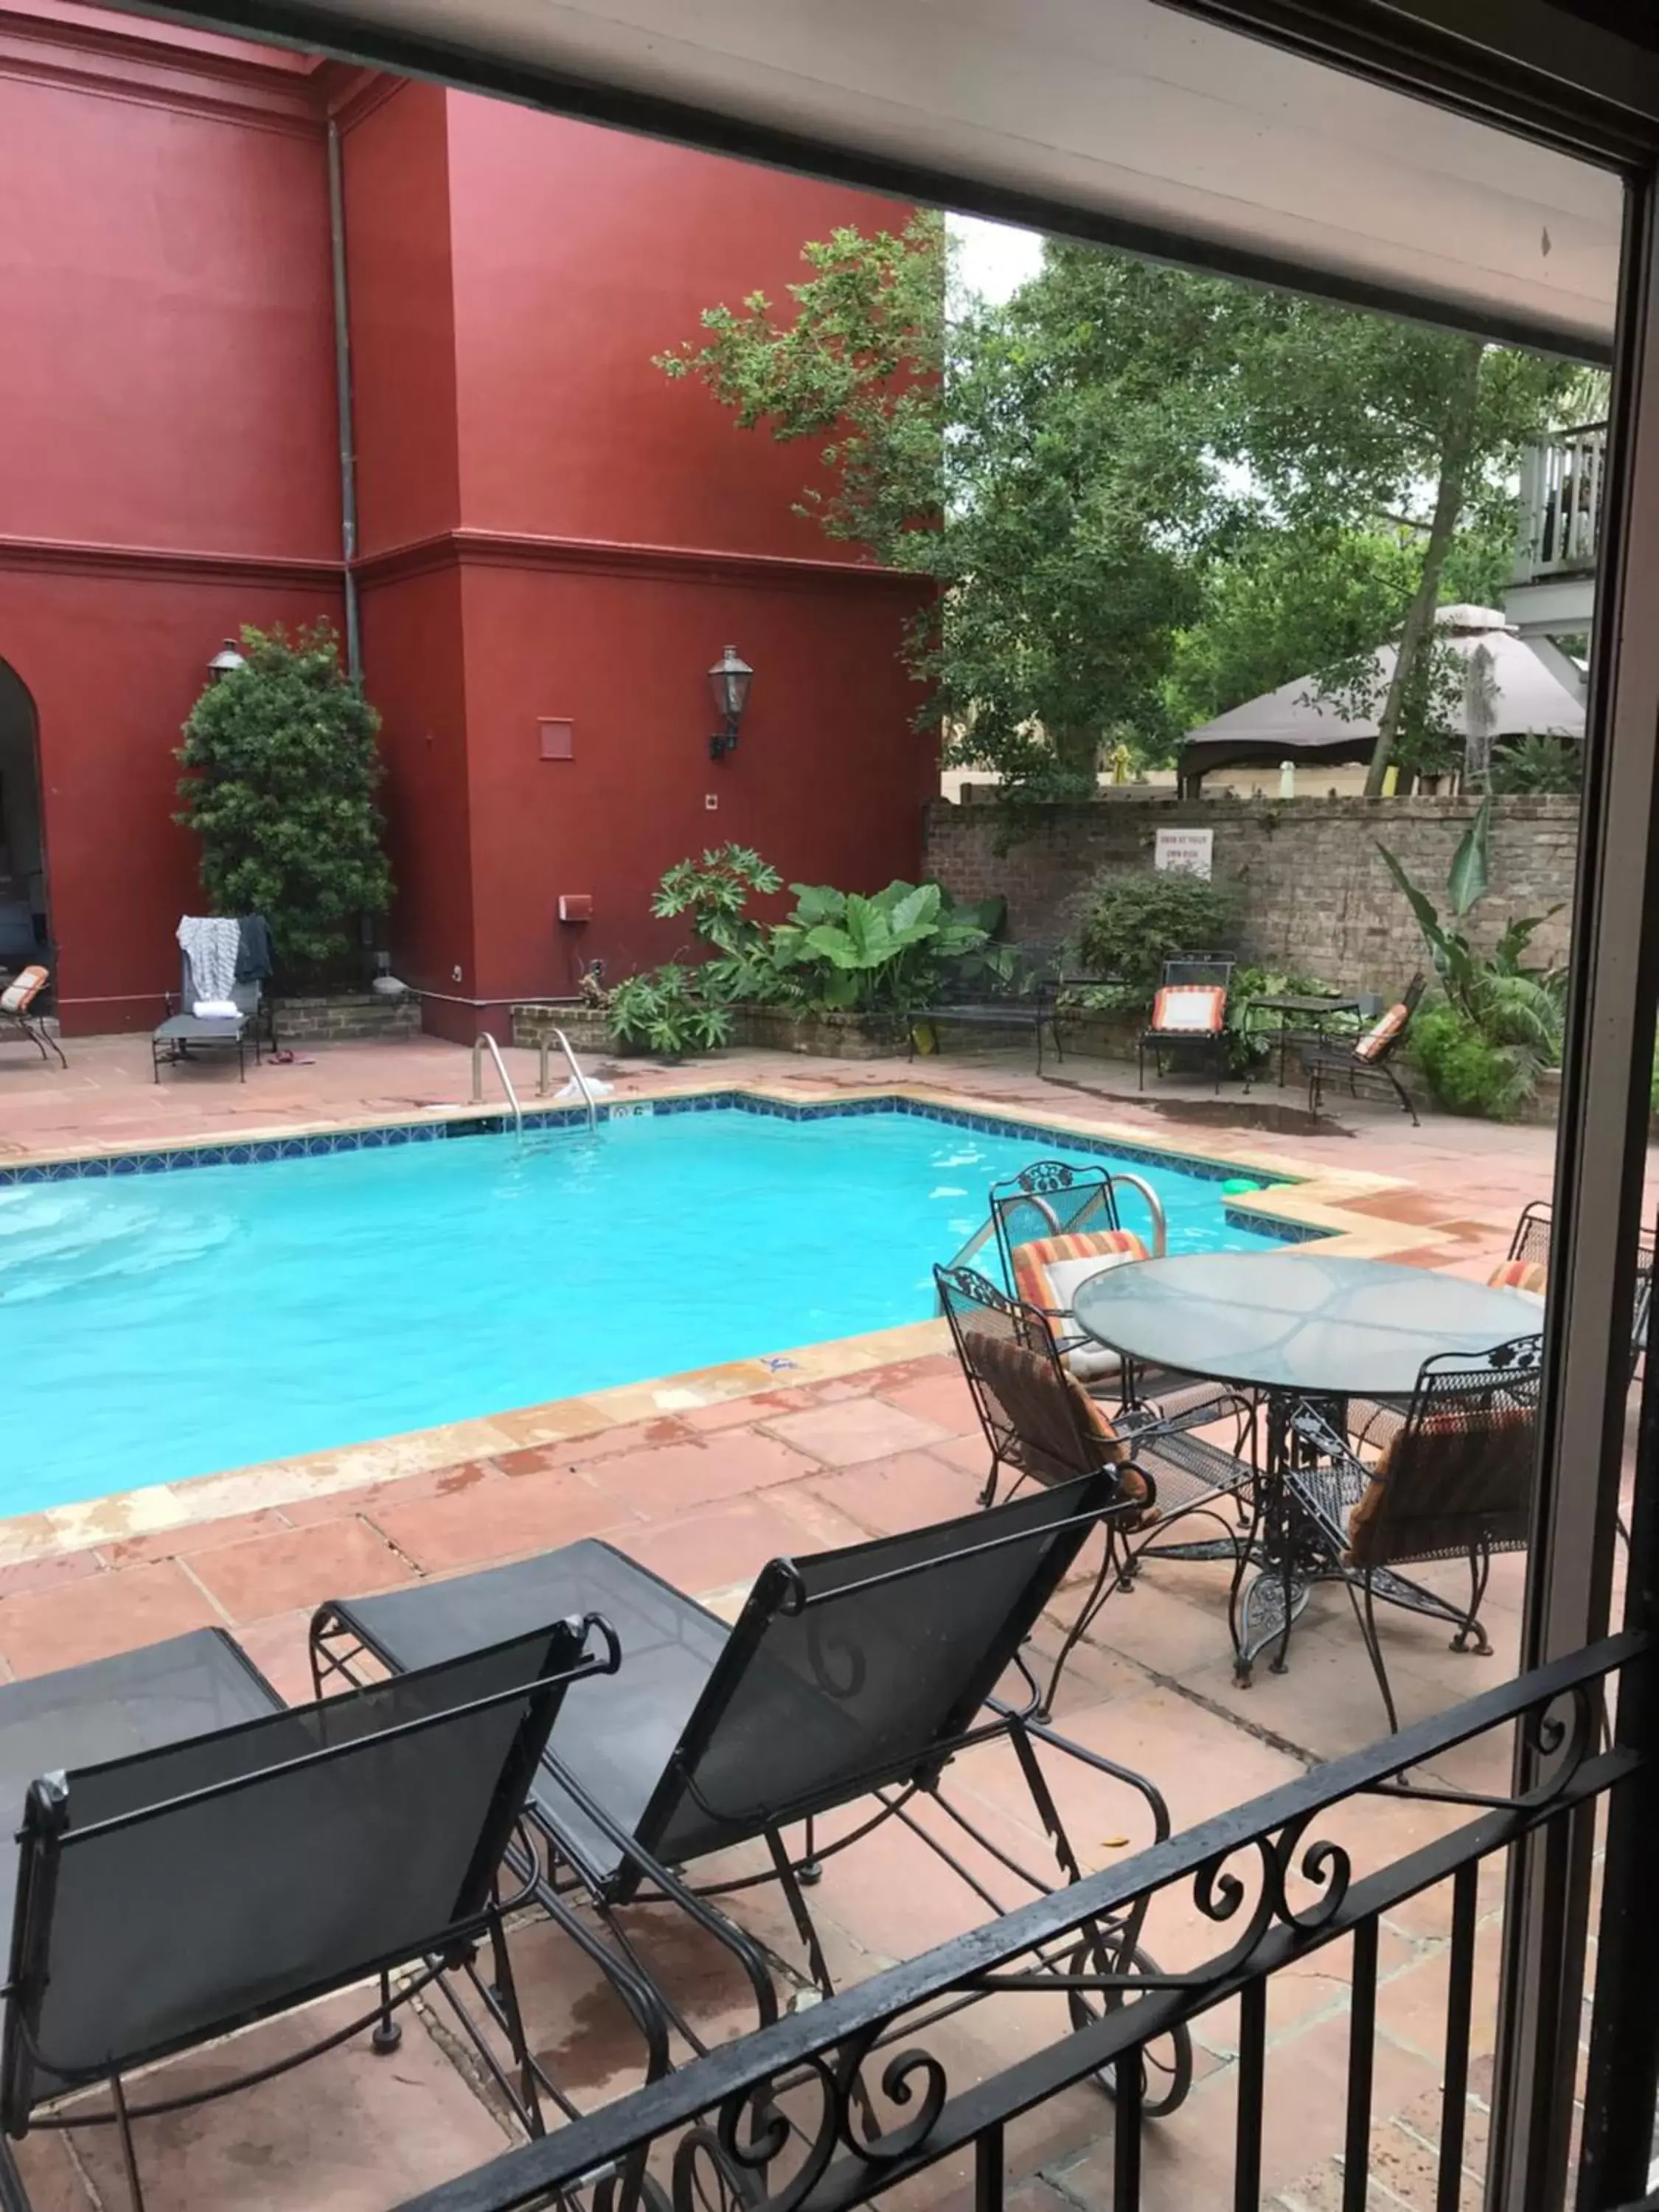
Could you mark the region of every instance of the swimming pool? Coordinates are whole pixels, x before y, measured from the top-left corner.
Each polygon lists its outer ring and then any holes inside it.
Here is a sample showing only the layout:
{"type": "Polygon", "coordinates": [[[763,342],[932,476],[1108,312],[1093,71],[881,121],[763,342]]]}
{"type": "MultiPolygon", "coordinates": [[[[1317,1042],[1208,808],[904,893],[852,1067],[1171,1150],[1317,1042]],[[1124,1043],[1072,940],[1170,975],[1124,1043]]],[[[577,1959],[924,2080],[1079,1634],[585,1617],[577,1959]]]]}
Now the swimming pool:
{"type": "MultiPolygon", "coordinates": [[[[951,1257],[985,1218],[987,1186],[1041,1156],[1112,1159],[1085,1140],[911,1109],[781,1115],[725,1099],[702,1111],[625,1111],[595,1133],[466,1133],[466,1124],[403,1133],[431,1139],[295,1157],[298,1146],[258,1147],[267,1164],[176,1164],[161,1173],[100,1161],[64,1180],[0,1182],[0,1368],[11,1383],[0,1464],[0,1516],[389,1435],[926,1318],[934,1310],[931,1264],[951,1257]]],[[[1158,1190],[1173,1250],[1261,1249],[1279,1240],[1228,1218],[1218,1170],[1138,1152],[1120,1160],[1158,1190]]]]}

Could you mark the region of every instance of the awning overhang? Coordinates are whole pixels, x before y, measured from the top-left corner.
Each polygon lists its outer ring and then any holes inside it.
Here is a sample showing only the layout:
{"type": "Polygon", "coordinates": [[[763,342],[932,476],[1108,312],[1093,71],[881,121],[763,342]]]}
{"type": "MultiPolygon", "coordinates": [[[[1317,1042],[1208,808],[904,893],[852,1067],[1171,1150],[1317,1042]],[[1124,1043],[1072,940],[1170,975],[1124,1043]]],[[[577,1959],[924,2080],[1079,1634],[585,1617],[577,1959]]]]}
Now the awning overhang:
{"type": "MultiPolygon", "coordinates": [[[[1091,234],[1156,256],[1417,314],[1586,359],[1605,358],[1611,343],[1624,196],[1615,172],[1156,0],[200,0],[149,11],[501,92],[562,109],[1035,224],[1091,234]]],[[[1632,76],[1656,65],[1631,49],[1632,76]]]]}

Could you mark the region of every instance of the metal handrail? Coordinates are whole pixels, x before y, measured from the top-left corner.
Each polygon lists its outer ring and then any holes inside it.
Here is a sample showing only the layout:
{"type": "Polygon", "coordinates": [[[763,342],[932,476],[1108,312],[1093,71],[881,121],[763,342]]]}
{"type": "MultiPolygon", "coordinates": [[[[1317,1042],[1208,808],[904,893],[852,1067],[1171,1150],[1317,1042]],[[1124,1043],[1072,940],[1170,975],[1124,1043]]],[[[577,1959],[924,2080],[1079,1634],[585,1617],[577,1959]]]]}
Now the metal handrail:
{"type": "Polygon", "coordinates": [[[521,1107],[496,1041],[489,1031],[480,1031],[473,1042],[471,1059],[471,1103],[479,1104],[483,1101],[482,1057],[484,1048],[488,1048],[513,1113],[517,1133],[521,1141],[523,1133],[523,1118],[521,1107]]]}
{"type": "Polygon", "coordinates": [[[1135,1188],[1146,1202],[1152,1217],[1152,1256],[1158,1259],[1166,1255],[1168,1246],[1167,1220],[1161,1201],[1154,1189],[1142,1178],[1133,1173],[1113,1170],[1112,1176],[1113,1185],[1125,1184],[1135,1188]]]}
{"type": "Polygon", "coordinates": [[[590,1133],[597,1127],[597,1109],[592,1093],[564,1031],[555,1026],[539,1040],[539,1067],[538,1096],[547,1097],[549,1088],[549,1066],[550,1041],[556,1039],[569,1070],[571,1079],[586,1105],[590,1133]]]}

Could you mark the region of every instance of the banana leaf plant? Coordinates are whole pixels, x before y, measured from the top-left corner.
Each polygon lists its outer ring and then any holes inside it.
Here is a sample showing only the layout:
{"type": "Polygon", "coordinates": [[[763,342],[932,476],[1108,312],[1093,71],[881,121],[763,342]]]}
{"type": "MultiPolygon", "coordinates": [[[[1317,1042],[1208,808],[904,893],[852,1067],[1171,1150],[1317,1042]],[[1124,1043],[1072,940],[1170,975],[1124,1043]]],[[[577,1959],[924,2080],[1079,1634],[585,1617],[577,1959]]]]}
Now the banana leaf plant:
{"type": "Polygon", "coordinates": [[[1535,931],[1561,908],[1558,905],[1543,915],[1510,919],[1490,953],[1477,952],[1464,931],[1452,925],[1465,920],[1489,890],[1492,799],[1484,799],[1455,850],[1447,879],[1447,917],[1407,874],[1397,857],[1379,842],[1377,848],[1418,922],[1446,1001],[1490,1045],[1516,1055],[1517,1078],[1528,1090],[1535,1083],[1536,1071],[1559,1060],[1565,979],[1561,970],[1524,966],[1522,957],[1535,931]]]}

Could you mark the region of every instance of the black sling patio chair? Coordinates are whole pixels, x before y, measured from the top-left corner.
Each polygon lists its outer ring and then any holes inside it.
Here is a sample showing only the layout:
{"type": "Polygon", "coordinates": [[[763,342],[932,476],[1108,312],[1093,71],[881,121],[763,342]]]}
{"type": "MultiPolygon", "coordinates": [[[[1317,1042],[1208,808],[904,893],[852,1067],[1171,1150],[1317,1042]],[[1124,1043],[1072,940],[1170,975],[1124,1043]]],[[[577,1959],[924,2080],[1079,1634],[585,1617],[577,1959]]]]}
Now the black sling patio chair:
{"type": "Polygon", "coordinates": [[[1106,1409],[1087,1395],[1068,1371],[1047,1315],[1000,1291],[971,1270],[935,1268],[939,1296],[992,1460],[984,1499],[989,1501],[1005,1467],[1019,1484],[1069,1480],[1091,1467],[1127,1461],[1121,1474],[1148,1485],[1138,1515],[1127,1512],[1107,1526],[1107,1554],[1098,1577],[1067,1633],[1044,1694],[1042,1711],[1051,1708],[1064,1666],[1113,1590],[1130,1589],[1144,1559],[1162,1556],[1221,1559],[1236,1571],[1248,1544],[1254,1512],[1256,1468],[1242,1451],[1242,1426],[1234,1449],[1194,1431],[1196,1425],[1249,1419],[1250,1408],[1231,1393],[1216,1393],[1207,1413],[1201,1406],[1168,1418],[1146,1401],[1106,1409]],[[1196,1519],[1212,1522],[1218,1534],[1204,1541],[1174,1533],[1178,1523],[1196,1519]],[[1029,1376],[1011,1368],[1004,1346],[1012,1344],[1036,1356],[1029,1376]]]}
{"type": "MultiPolygon", "coordinates": [[[[506,1638],[434,1667],[310,1705],[289,1709],[228,1636],[213,1630],[0,1689],[0,1780],[21,1817],[0,2050],[0,2124],[13,2141],[36,2129],[116,2128],[132,2206],[143,2206],[132,2124],[269,2077],[372,2028],[376,2050],[391,2051],[402,2033],[396,2008],[455,1972],[466,1976],[508,2039],[514,2077],[459,1998],[452,2008],[529,2134],[544,2130],[538,2091],[548,2080],[528,2052],[512,1985],[497,1874],[566,1688],[616,1664],[616,1646],[602,1623],[555,1620],[554,1625],[510,1624],[506,1638]],[[169,2096],[164,2078],[130,2101],[125,2077],[152,2064],[363,1982],[374,1990],[362,2015],[280,2062],[169,2096]],[[481,1943],[491,1953],[489,1983],[471,1963],[481,1943]]],[[[29,2202],[9,2145],[0,2144],[0,2203],[26,2212],[29,2202]]]]}
{"type": "Polygon", "coordinates": [[[1290,1424],[1294,1448],[1284,1475],[1285,1498],[1278,1564],[1261,1571],[1280,1580],[1287,1640],[1297,1583],[1340,1578],[1347,1593],[1394,1731],[1400,1726],[1375,1617],[1377,1600],[1452,1624],[1451,1649],[1489,1655],[1492,1648],[1479,1618],[1494,1553],[1525,1548],[1535,1462],[1541,1338],[1529,1335],[1477,1355],[1443,1354],[1425,1361],[1403,1420],[1374,1462],[1358,1459],[1322,1407],[1305,1402],[1292,1409],[1290,1424]],[[1405,1564],[1464,1559],[1470,1577],[1468,1602],[1462,1606],[1395,1571],[1405,1564]]]}
{"type": "MultiPolygon", "coordinates": [[[[373,1663],[395,1672],[464,1650],[553,1604],[596,1608],[617,1632],[623,1658],[613,1680],[578,1686],[564,1705],[528,1810],[549,1849],[548,1884],[563,1894],[578,1887],[617,1933],[616,1907],[669,1895],[661,1875],[748,1843],[765,1845],[763,1865],[700,1887],[699,1902],[777,1880],[819,1990],[835,1986],[805,1895],[830,1858],[895,1818],[939,1855],[994,1912],[1006,1905],[914,1817],[912,1800],[930,1799],[1011,1874],[1041,1894],[1054,1886],[986,1838],[941,1784],[957,1754],[1000,1740],[1011,1745],[1065,1881],[1083,1874],[1037,1757],[1038,1745],[1060,1753],[1133,1791],[1146,1805],[1157,1839],[1170,1832],[1164,1802],[1149,1781],[1043,1726],[1019,1650],[1091,1530],[1126,1508],[1115,1468],[951,1522],[798,1559],[775,1559],[762,1572],[732,1626],[603,1542],[587,1540],[511,1566],[319,1607],[311,1631],[318,1679],[373,1663]],[[824,1845],[816,1826],[823,1815],[872,1799],[870,1815],[824,1845]],[[1019,1708],[995,1694],[1012,1667],[1031,1691],[1019,1708]]],[[[1158,1973],[1139,1946],[1144,1905],[1091,1924],[1068,1950],[1037,1962],[1082,2021],[1123,1999],[1124,1984],[1158,1973]]],[[[1153,2045],[1146,2110],[1173,2110],[1190,2082],[1191,2050],[1183,2031],[1153,2045]]]]}

